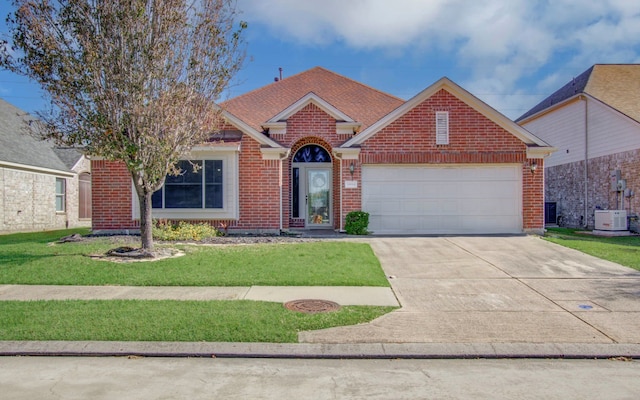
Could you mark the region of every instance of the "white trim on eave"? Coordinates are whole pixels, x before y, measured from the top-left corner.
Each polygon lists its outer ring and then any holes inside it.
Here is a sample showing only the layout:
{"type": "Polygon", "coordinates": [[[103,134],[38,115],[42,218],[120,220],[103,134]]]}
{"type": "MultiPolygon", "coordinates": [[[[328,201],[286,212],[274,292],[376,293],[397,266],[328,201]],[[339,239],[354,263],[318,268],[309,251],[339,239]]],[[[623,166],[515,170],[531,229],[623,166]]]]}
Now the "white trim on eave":
{"type": "Polygon", "coordinates": [[[0,161],[0,167],[4,167],[12,169],[25,171],[28,172],[32,172],[41,173],[59,176],[68,177],[72,177],[76,176],[76,173],[59,170],[22,164],[15,163],[4,161],[0,161]]]}
{"type": "Polygon", "coordinates": [[[517,124],[522,125],[532,122],[532,121],[541,117],[551,112],[564,107],[580,100],[582,96],[587,96],[594,100],[594,98],[585,93],[579,93],[562,101],[558,103],[552,105],[544,109],[517,122],[517,124]]]}
{"type": "Polygon", "coordinates": [[[447,91],[483,115],[490,120],[509,132],[528,145],[535,145],[541,147],[547,147],[551,149],[550,145],[534,135],[476,97],[446,77],[444,77],[439,80],[372,125],[356,136],[344,143],[341,147],[348,147],[362,143],[386,127],[442,89],[447,91]]]}
{"type": "Polygon", "coordinates": [[[263,160],[282,160],[288,157],[290,153],[291,149],[289,148],[275,148],[261,147],[260,150],[263,160]]]}
{"type": "Polygon", "coordinates": [[[262,145],[265,145],[271,147],[280,148],[284,146],[282,146],[255,129],[239,118],[227,111],[222,108],[222,114],[226,121],[237,128],[242,132],[246,134],[255,140],[262,145]]]}
{"type": "Polygon", "coordinates": [[[533,146],[528,146],[526,152],[526,156],[528,159],[541,158],[545,158],[551,154],[557,151],[557,148],[548,146],[543,147],[533,146]]]}
{"type": "Polygon", "coordinates": [[[352,147],[348,148],[342,147],[337,147],[332,150],[332,153],[338,158],[344,160],[358,160],[361,149],[358,147],[352,147]]]}
{"type": "Polygon", "coordinates": [[[280,122],[286,120],[290,117],[298,112],[308,105],[313,104],[315,105],[338,121],[351,122],[355,122],[353,119],[323,99],[313,92],[310,92],[267,121],[267,125],[269,123],[280,122]]]}

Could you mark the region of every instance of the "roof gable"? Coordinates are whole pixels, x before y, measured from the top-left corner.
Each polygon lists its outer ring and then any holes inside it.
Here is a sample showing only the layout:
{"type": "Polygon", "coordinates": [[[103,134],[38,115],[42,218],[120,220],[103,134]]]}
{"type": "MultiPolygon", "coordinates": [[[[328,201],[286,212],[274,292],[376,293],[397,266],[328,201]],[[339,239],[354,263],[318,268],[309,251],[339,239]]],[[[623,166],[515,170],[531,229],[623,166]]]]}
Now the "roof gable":
{"type": "Polygon", "coordinates": [[[580,94],[586,94],[640,123],[640,85],[640,64],[618,64],[614,65],[596,64],[572,80],[543,100],[516,120],[518,122],[533,118],[548,109],[558,107],[580,94]]]}
{"type": "Polygon", "coordinates": [[[355,121],[350,117],[312,92],[306,95],[266,122],[261,126],[275,134],[282,134],[286,133],[287,120],[294,115],[309,105],[314,105],[332,118],[336,120],[336,126],[338,134],[352,134],[360,130],[361,123],[355,121]]]}
{"type": "Polygon", "coordinates": [[[445,90],[472,108],[528,145],[551,149],[548,144],[525,129],[515,123],[446,77],[444,77],[439,80],[369,127],[356,136],[344,143],[342,147],[348,147],[361,144],[369,138],[373,136],[392,123],[441,90],[445,90]]]}
{"type": "Polygon", "coordinates": [[[343,122],[355,122],[353,119],[312,92],[311,92],[306,95],[273,117],[268,122],[277,122],[284,121],[301,110],[309,104],[314,104],[322,110],[338,121],[343,122]]]}
{"type": "Polygon", "coordinates": [[[403,103],[403,100],[370,87],[320,67],[316,67],[231,99],[221,104],[221,107],[257,131],[261,131],[263,125],[268,121],[272,121],[278,116],[287,113],[296,108],[296,104],[312,92],[315,100],[321,99],[319,106],[340,116],[348,116],[351,120],[362,123],[363,128],[370,125],[403,103]]]}

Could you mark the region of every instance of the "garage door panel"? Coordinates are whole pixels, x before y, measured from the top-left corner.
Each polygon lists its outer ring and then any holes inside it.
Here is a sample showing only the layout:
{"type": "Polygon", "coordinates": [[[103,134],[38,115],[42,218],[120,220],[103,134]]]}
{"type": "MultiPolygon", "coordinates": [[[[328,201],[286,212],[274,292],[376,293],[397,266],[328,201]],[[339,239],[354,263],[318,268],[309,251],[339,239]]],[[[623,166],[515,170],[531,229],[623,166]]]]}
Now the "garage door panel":
{"type": "Polygon", "coordinates": [[[363,175],[362,192],[363,209],[370,213],[370,224],[369,229],[375,233],[399,234],[404,233],[439,233],[446,234],[469,233],[513,233],[522,231],[521,170],[517,165],[487,165],[483,166],[452,166],[444,167],[422,166],[364,166],[362,171],[363,175]]]}
{"type": "Polygon", "coordinates": [[[519,210],[512,200],[508,199],[496,199],[490,202],[488,201],[464,202],[459,211],[461,215],[471,216],[476,215],[503,217],[508,217],[510,216],[517,217],[519,210]]]}

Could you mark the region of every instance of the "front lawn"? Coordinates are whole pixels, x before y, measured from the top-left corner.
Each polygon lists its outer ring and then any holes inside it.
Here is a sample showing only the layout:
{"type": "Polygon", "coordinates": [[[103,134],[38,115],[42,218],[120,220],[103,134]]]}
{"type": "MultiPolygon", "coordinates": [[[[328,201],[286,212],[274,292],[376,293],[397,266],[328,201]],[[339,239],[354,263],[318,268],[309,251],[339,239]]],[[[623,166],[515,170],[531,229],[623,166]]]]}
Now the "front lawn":
{"type": "Polygon", "coordinates": [[[230,246],[210,245],[175,245],[187,254],[181,257],[147,262],[134,262],[124,263],[99,260],[87,257],[92,254],[101,254],[119,245],[132,243],[118,243],[112,238],[93,238],[89,241],[58,244],[53,242],[62,237],[78,230],[40,233],[5,235],[0,237],[0,284],[79,285],[184,286],[250,286],[254,285],[293,286],[390,286],[379,263],[368,244],[343,241],[326,241],[303,243],[263,244],[230,246]]]}
{"type": "Polygon", "coordinates": [[[567,247],[572,248],[597,257],[639,270],[640,270],[640,236],[611,237],[607,237],[591,235],[579,230],[564,228],[548,228],[544,239],[567,247]]]}
{"type": "Polygon", "coordinates": [[[373,307],[353,306],[343,307],[338,311],[319,314],[304,314],[285,309],[283,304],[243,300],[233,301],[160,301],[115,300],[111,301],[36,301],[30,302],[8,301],[0,302],[0,340],[147,341],[265,342],[280,343],[296,343],[298,332],[367,322],[393,310],[393,307],[373,307]]]}
{"type": "MultiPolygon", "coordinates": [[[[8,235],[0,236],[0,284],[79,285],[202,286],[240,286],[263,285],[286,286],[306,285],[315,286],[390,286],[379,263],[368,244],[336,241],[229,246],[211,245],[185,245],[163,244],[158,246],[180,247],[187,255],[177,258],[153,261],[123,263],[98,260],[87,256],[102,253],[120,245],[138,246],[138,242],[119,238],[96,238],[76,243],[54,243],[61,237],[75,233],[87,234],[88,230],[68,230],[64,231],[8,235]]],[[[109,300],[71,301],[0,301],[0,340],[93,340],[116,341],[211,341],[234,342],[296,342],[298,332],[367,322],[393,310],[394,307],[347,306],[334,313],[304,314],[288,310],[280,303],[241,300],[227,301],[173,301],[109,300]]]]}

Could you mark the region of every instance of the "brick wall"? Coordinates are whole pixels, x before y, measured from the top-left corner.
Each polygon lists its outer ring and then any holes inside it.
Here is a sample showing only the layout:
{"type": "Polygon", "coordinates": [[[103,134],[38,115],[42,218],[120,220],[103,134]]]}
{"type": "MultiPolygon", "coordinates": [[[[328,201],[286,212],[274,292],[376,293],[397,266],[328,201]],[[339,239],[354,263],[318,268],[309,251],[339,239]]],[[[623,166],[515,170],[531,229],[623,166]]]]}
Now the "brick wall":
{"type": "MultiPolygon", "coordinates": [[[[545,191],[546,201],[557,203],[557,214],[562,217],[561,224],[570,227],[582,227],[586,223],[588,228],[594,228],[594,212],[596,208],[607,209],[619,209],[619,199],[615,192],[610,190],[610,173],[615,170],[621,170],[621,178],[626,180],[627,188],[640,193],[640,149],[630,151],[588,160],[588,177],[586,205],[587,209],[585,214],[585,192],[584,161],[577,162],[546,168],[546,186],[545,191]]],[[[637,214],[640,210],[640,198],[636,195],[625,199],[624,210],[637,214]]]]}
{"type": "Polygon", "coordinates": [[[131,177],[124,163],[115,161],[97,160],[92,160],[91,166],[92,172],[92,227],[94,231],[109,230],[134,230],[139,229],[139,221],[132,220],[132,190],[131,177]]]}
{"type": "Polygon", "coordinates": [[[243,135],[239,157],[239,212],[240,218],[233,228],[239,230],[273,230],[279,228],[280,189],[279,184],[279,160],[263,160],[260,151],[260,144],[246,135],[243,135]]]}

